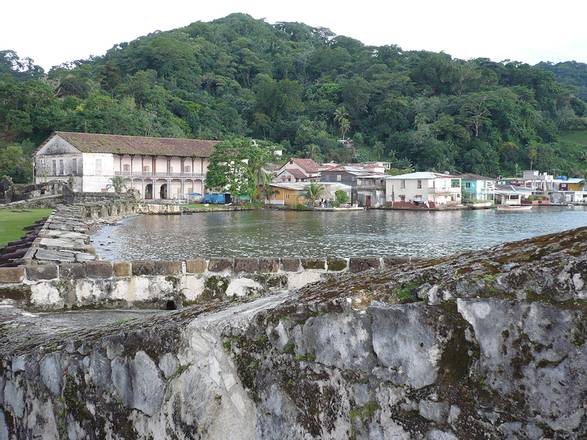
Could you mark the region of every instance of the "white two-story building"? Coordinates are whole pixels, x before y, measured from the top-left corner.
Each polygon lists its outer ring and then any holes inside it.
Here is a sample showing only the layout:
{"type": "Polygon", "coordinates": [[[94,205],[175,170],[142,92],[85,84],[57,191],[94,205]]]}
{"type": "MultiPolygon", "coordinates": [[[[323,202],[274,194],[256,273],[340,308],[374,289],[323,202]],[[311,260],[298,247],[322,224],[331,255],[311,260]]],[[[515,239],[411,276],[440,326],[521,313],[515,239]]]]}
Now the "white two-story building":
{"type": "Polygon", "coordinates": [[[193,193],[203,194],[205,190],[204,184],[210,157],[218,141],[206,140],[115,135],[71,132],[55,132],[38,148],[34,158],[35,183],[43,183],[58,180],[70,183],[75,192],[104,192],[113,191],[112,178],[116,176],[123,177],[126,189],[136,189],[144,199],[182,199],[193,193]]]}
{"type": "Polygon", "coordinates": [[[431,208],[461,204],[461,177],[446,174],[431,172],[415,172],[393,176],[388,176],[386,180],[386,202],[389,206],[395,203],[399,204],[407,204],[424,205],[431,208]]]}

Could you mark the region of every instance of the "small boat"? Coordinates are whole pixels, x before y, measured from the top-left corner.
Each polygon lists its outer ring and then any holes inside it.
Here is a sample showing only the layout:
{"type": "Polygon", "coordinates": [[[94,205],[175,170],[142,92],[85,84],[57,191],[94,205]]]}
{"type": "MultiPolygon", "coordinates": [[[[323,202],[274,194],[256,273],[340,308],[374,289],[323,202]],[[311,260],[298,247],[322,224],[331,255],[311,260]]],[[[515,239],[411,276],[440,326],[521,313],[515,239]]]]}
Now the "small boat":
{"type": "Polygon", "coordinates": [[[497,211],[506,212],[526,212],[531,210],[532,209],[532,205],[499,205],[496,207],[497,211]]]}

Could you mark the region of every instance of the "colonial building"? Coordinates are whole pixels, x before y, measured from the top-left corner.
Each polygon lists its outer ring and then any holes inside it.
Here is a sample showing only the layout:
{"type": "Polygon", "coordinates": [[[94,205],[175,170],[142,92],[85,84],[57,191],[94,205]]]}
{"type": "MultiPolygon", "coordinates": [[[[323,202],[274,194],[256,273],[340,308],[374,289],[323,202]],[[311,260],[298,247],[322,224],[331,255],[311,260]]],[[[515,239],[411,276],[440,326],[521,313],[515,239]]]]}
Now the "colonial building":
{"type": "Polygon", "coordinates": [[[189,139],[148,137],[69,132],[57,132],[53,133],[38,149],[34,157],[35,184],[59,180],[71,183],[75,192],[104,192],[113,191],[112,178],[119,175],[124,178],[126,188],[137,190],[144,199],[181,199],[192,193],[204,194],[205,189],[204,185],[210,156],[218,141],[189,139]]]}
{"type": "Polygon", "coordinates": [[[386,180],[386,202],[391,205],[397,204],[399,206],[406,204],[422,205],[431,208],[452,205],[456,205],[461,203],[461,177],[432,172],[415,172],[393,176],[388,176],[386,180]]]}

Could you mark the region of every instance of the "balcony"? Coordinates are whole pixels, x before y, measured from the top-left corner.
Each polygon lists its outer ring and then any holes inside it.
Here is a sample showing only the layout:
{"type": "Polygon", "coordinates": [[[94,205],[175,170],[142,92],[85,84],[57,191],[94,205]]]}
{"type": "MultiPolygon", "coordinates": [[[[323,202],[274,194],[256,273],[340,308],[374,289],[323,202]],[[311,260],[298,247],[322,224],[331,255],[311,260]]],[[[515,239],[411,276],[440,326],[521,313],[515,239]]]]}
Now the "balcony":
{"type": "Polygon", "coordinates": [[[128,178],[147,179],[165,179],[184,178],[205,180],[205,175],[197,173],[185,172],[158,172],[154,173],[150,171],[146,171],[142,172],[138,171],[133,172],[117,171],[114,176],[120,176],[128,178]]]}
{"type": "Polygon", "coordinates": [[[431,187],[427,189],[429,194],[460,194],[461,192],[461,187],[449,187],[437,188],[431,187]]]}

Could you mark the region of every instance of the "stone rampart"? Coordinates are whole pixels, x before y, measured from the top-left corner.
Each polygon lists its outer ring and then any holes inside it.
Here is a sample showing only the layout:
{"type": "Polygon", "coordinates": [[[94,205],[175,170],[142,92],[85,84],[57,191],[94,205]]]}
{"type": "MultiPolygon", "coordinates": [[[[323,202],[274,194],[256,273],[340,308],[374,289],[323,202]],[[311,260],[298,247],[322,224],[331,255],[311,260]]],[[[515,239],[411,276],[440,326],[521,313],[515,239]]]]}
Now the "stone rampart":
{"type": "Polygon", "coordinates": [[[20,266],[11,268],[0,268],[0,300],[10,300],[23,307],[35,310],[47,310],[69,308],[113,308],[126,307],[149,308],[176,308],[199,302],[207,302],[232,298],[270,295],[279,291],[295,289],[346,272],[361,272],[369,269],[394,267],[410,259],[372,257],[330,258],[289,258],[200,258],[184,261],[144,261],[124,262],[94,261],[20,266]]]}

